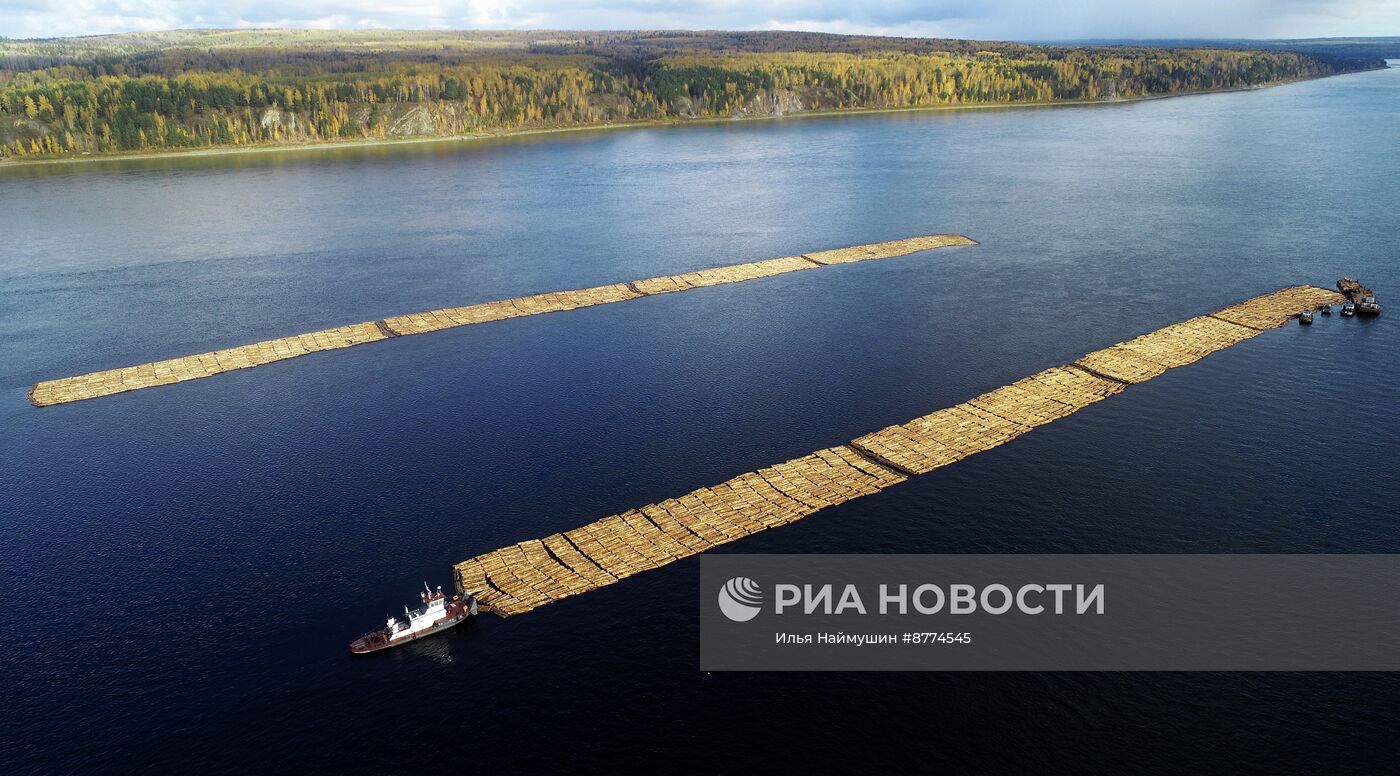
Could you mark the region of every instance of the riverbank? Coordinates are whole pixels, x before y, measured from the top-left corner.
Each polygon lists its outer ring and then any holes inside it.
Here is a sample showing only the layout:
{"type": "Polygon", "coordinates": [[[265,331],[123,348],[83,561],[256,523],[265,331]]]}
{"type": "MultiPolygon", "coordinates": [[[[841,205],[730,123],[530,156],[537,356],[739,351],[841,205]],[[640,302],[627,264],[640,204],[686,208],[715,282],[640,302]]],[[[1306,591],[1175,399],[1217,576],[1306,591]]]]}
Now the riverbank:
{"type": "MultiPolygon", "coordinates": [[[[55,589],[101,590],[99,616],[60,619],[0,646],[0,664],[24,713],[0,727],[2,759],[33,771],[134,770],[232,772],[252,761],[302,771],[403,770],[402,742],[417,741],[416,770],[460,769],[465,736],[475,768],[526,769],[608,769],[624,751],[664,768],[671,747],[712,771],[774,748],[758,731],[776,721],[833,733],[768,757],[817,773],[862,739],[885,770],[925,761],[961,771],[1017,766],[990,719],[1006,719],[1046,769],[1137,763],[1147,754],[1175,771],[1246,759],[1259,768],[1380,770],[1395,723],[1387,678],[1365,673],[708,673],[698,671],[698,559],[682,560],[502,621],[494,614],[376,660],[351,661],[344,644],[426,581],[449,590],[453,565],[501,548],[573,532],[604,517],[686,494],[949,407],[1108,346],[1291,283],[1358,277],[1387,297],[1400,285],[1394,181],[1400,178],[1400,70],[1251,92],[1102,108],[877,116],[299,154],[27,168],[0,173],[9,245],[0,273],[6,334],[1,370],[8,595],[13,610],[43,609],[55,589]],[[441,308],[900,236],[962,230],[983,246],[825,269],[356,346],[170,386],[36,410],[24,398],[36,380],[196,353],[428,307],[441,308]],[[365,713],[366,687],[382,690],[396,714],[365,713]],[[296,622],[268,628],[269,613],[291,611],[296,622]],[[1378,744],[1337,751],[1338,736],[1378,744]],[[1066,735],[1102,723],[1111,736],[1066,735]]],[[[1373,504],[1399,503],[1400,372],[1396,318],[1332,317],[1265,332],[949,466],[704,553],[945,553],[1400,552],[1400,524],[1387,509],[1338,509],[1361,488],[1373,504]],[[1321,442],[1352,426],[1367,429],[1365,449],[1338,451],[1321,442]]]]}
{"type": "Polygon", "coordinates": [[[0,170],[9,167],[78,164],[87,162],[194,158],[229,155],[417,145],[433,143],[465,143],[506,138],[642,128],[654,128],[706,124],[825,117],[848,115],[875,115],[924,112],[1122,105],[1160,99],[1257,90],[1368,71],[1354,71],[1310,78],[1292,79],[1265,84],[1115,99],[1007,102],[885,108],[830,109],[732,117],[676,118],[495,131],[458,135],[429,135],[288,143],[272,143],[242,146],[223,146],[188,149],[87,154],[64,156],[9,158],[0,159],[0,170]]]}

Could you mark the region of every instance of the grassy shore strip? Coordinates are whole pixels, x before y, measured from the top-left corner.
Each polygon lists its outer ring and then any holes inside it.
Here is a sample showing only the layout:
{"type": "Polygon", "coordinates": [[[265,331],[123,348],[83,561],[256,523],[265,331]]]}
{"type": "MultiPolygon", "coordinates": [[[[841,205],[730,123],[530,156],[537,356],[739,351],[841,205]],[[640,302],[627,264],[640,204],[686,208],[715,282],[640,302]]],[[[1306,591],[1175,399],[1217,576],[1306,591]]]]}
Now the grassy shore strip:
{"type": "Polygon", "coordinates": [[[38,408],[192,380],[320,352],[457,327],[545,313],[558,312],[717,285],[740,282],[797,271],[816,270],[828,265],[895,257],[943,247],[976,245],[975,241],[962,235],[944,234],[917,237],[733,265],[583,289],[544,293],[465,306],[420,312],[280,338],[210,352],[39,382],[28,392],[29,401],[38,408]]]}
{"type": "Polygon", "coordinates": [[[825,508],[868,495],[996,447],[1172,369],[1189,364],[1289,321],[1297,312],[1343,301],[1339,292],[1307,285],[1287,288],[1096,351],[1072,363],[1054,367],[958,404],[805,456],[742,474],[720,484],[623,512],[565,532],[522,542],[476,556],[453,567],[457,590],[475,597],[483,607],[505,618],[627,578],[764,530],[795,522],[825,508]]]}
{"type": "Polygon", "coordinates": [[[689,119],[664,119],[497,131],[458,135],[393,137],[237,146],[222,146],[192,149],[101,153],[72,156],[10,157],[0,158],[0,168],[28,166],[79,164],[90,162],[194,158],[241,154],[274,153],[449,143],[467,143],[509,138],[630,129],[679,127],[723,123],[749,122],[856,115],[874,115],[954,111],[1125,105],[1157,100],[1214,94],[1252,91],[1351,74],[1337,73],[1309,78],[1290,79],[1264,84],[1115,99],[1034,101],[884,108],[827,109],[779,114],[735,117],[705,117],[689,119]]]}

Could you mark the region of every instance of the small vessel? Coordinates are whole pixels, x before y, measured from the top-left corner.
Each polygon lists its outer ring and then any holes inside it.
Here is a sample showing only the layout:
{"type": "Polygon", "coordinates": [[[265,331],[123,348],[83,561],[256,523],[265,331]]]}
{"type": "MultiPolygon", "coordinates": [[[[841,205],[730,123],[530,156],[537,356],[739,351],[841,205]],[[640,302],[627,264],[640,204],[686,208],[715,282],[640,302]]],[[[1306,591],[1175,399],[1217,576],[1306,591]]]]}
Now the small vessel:
{"type": "Polygon", "coordinates": [[[1344,317],[1350,317],[1355,315],[1355,306],[1353,302],[1349,301],[1342,306],[1341,315],[1344,317]]]}
{"type": "Polygon", "coordinates": [[[425,582],[421,595],[422,607],[411,611],[405,606],[405,620],[401,621],[392,616],[387,619],[386,628],[372,631],[361,636],[350,643],[350,651],[354,654],[366,654],[403,645],[446,630],[477,614],[477,603],[470,595],[464,600],[455,594],[449,602],[439,585],[436,591],[430,590],[425,582]]]}
{"type": "Polygon", "coordinates": [[[1309,310],[1303,310],[1298,314],[1298,318],[1300,325],[1311,325],[1313,322],[1313,313],[1309,310]]]}
{"type": "Polygon", "coordinates": [[[1378,316],[1381,311],[1380,306],[1373,295],[1364,296],[1361,302],[1355,305],[1355,313],[1368,316],[1378,316]]]}
{"type": "Polygon", "coordinates": [[[1332,313],[1332,305],[1324,305],[1320,311],[1323,316],[1330,316],[1332,313]]]}

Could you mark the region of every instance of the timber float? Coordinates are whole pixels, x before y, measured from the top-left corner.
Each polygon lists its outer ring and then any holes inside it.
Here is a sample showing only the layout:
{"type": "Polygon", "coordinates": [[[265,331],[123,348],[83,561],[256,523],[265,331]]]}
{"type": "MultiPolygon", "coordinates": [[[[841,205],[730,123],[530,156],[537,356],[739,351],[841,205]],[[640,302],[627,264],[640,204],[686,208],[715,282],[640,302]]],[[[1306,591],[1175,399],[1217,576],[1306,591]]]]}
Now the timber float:
{"type": "Polygon", "coordinates": [[[39,382],[28,391],[29,402],[39,407],[55,405],[192,380],[311,354],[457,327],[625,301],[842,264],[895,257],[940,248],[978,244],[964,235],[938,234],[808,253],[576,290],[554,292],[409,314],[275,339],[210,352],[39,382]]]}
{"type": "Polygon", "coordinates": [[[1287,323],[1301,311],[1343,302],[1343,293],[1314,286],[1295,286],[1261,296],[1099,350],[958,404],[805,456],[741,474],[722,483],[603,518],[571,530],[513,544],[456,564],[453,576],[459,593],[474,597],[483,609],[507,617],[605,586],[750,535],[800,520],[825,508],[877,492],[1009,442],[1023,434],[1180,367],[1287,323]]]}

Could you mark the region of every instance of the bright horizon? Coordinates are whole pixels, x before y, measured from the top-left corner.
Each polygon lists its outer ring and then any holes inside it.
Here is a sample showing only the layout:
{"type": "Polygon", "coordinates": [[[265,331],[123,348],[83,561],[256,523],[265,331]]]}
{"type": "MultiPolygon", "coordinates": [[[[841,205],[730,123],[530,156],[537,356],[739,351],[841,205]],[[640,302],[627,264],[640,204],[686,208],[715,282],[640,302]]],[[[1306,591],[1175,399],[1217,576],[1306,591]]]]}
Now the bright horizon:
{"type": "Polygon", "coordinates": [[[419,0],[410,4],[370,0],[309,0],[295,5],[257,0],[72,0],[16,0],[0,8],[0,37],[45,38],[203,28],[562,30],[781,30],[900,36],[1030,41],[1091,39],[1248,38],[1256,39],[1400,36],[1400,0],[1247,0],[1237,3],[1192,0],[1146,7],[1120,0],[1080,0],[1051,6],[1031,0],[896,0],[892,2],[803,0],[740,3],[735,0],[591,0],[584,4],[552,0],[419,0]]]}

